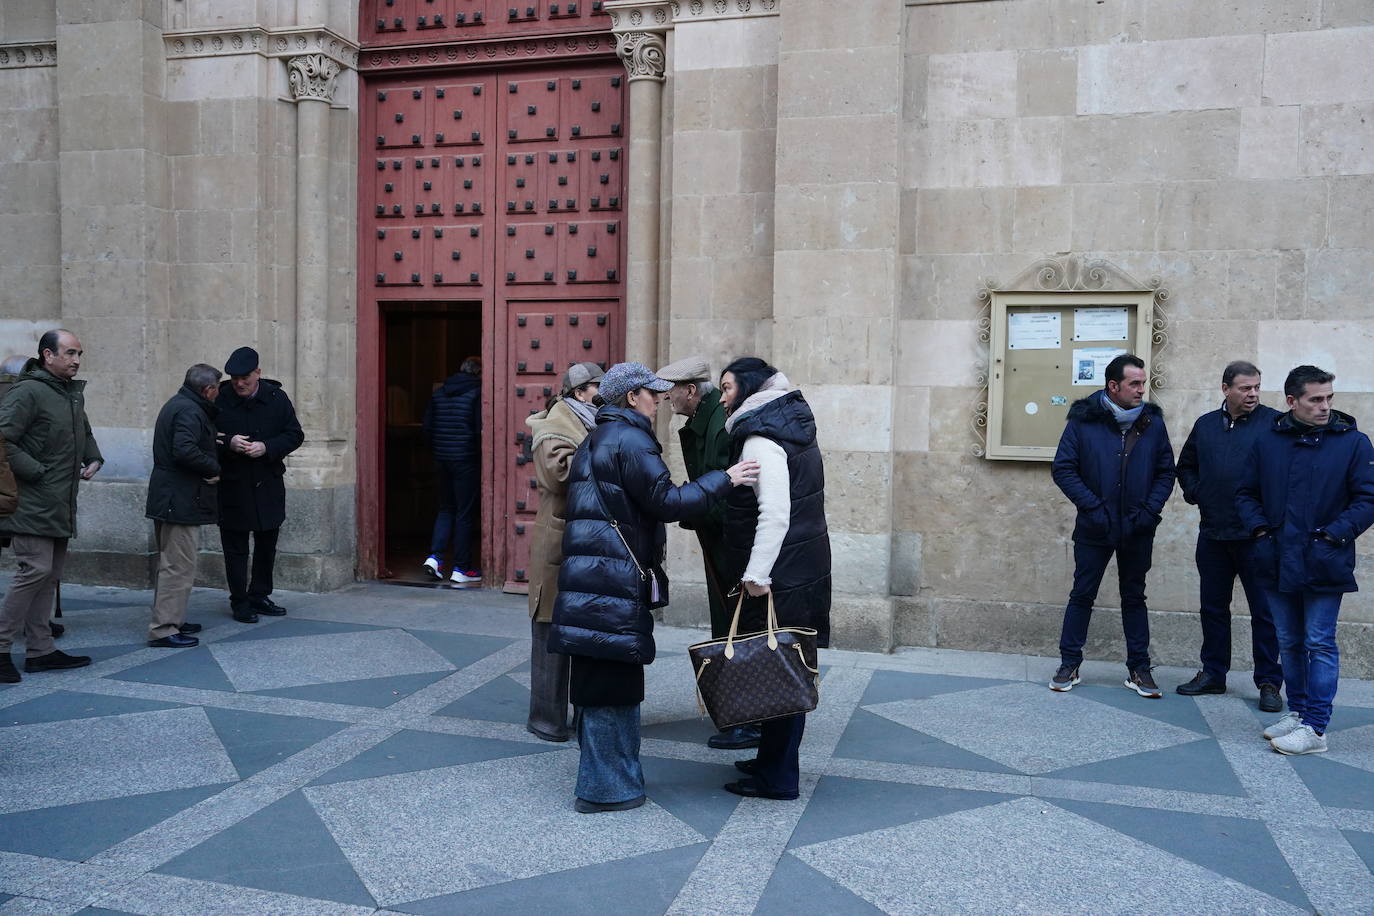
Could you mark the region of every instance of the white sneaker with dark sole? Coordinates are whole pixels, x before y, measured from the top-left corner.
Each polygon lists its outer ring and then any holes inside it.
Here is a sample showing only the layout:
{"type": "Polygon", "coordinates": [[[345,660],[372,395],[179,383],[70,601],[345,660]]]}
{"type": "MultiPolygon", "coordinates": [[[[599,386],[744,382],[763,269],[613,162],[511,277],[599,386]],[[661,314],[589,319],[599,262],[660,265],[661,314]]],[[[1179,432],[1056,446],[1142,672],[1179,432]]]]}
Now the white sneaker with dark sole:
{"type": "Polygon", "coordinates": [[[1319,735],[1309,726],[1304,724],[1293,730],[1287,734],[1274,739],[1270,743],[1274,750],[1284,755],[1301,755],[1326,752],[1328,748],[1327,740],[1323,735],[1319,735]]]}
{"type": "Polygon", "coordinates": [[[1281,717],[1278,721],[1264,729],[1262,733],[1264,738],[1271,741],[1284,736],[1302,726],[1300,714],[1290,711],[1281,717]]]}
{"type": "Polygon", "coordinates": [[[477,571],[462,571],[455,568],[450,577],[450,581],[457,583],[474,583],[482,581],[481,573],[477,571]]]}
{"type": "Polygon", "coordinates": [[[424,561],[423,566],[435,579],[443,580],[443,573],[439,562],[436,557],[431,556],[424,561]]]}

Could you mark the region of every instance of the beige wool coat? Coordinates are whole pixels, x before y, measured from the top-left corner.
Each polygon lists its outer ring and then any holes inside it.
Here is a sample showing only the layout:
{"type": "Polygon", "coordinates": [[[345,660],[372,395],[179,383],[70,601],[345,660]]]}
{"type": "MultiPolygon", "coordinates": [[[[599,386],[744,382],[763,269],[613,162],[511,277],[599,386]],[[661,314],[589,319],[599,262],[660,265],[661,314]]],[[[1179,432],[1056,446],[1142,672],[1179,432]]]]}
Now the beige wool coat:
{"type": "Polygon", "coordinates": [[[530,616],[539,623],[551,623],[554,604],[558,593],[558,573],[563,559],[562,542],[565,524],[566,486],[573,455],[588,431],[570,407],[561,398],[553,407],[529,417],[526,422],[532,429],[532,453],[540,499],[531,545],[528,604],[530,616]]]}

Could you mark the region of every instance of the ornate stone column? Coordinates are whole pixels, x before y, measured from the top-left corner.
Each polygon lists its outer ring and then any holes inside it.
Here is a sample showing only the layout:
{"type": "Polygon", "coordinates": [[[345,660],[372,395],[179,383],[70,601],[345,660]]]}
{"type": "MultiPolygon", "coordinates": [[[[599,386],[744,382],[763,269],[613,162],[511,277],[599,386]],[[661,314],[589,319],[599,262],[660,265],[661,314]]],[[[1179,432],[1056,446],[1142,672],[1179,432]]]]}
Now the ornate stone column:
{"type": "Polygon", "coordinates": [[[659,362],[660,233],[663,88],[667,56],[665,34],[672,22],[669,3],[607,3],[617,41],[616,49],[629,74],[629,136],[627,190],[628,203],[627,224],[628,267],[626,278],[626,358],[654,367],[659,362]]]}
{"type": "Polygon", "coordinates": [[[293,458],[292,467],[311,477],[328,473],[327,442],[332,433],[326,419],[330,414],[325,399],[329,373],[328,350],[329,162],[327,156],[329,111],[341,69],[339,63],[324,54],[312,53],[287,58],[290,91],[297,108],[296,223],[296,312],[295,389],[292,393],[306,436],[306,444],[293,458]]]}

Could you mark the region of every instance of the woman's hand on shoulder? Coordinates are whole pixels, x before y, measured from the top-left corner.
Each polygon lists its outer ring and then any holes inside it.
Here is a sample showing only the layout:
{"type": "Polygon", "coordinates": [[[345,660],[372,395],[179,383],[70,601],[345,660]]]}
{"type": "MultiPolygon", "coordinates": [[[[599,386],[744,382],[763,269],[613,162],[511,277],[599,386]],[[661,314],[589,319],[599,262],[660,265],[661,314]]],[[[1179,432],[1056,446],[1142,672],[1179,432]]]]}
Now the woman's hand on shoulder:
{"type": "Polygon", "coordinates": [[[732,486],[750,485],[757,482],[759,463],[754,460],[746,460],[738,463],[727,470],[732,486]]]}

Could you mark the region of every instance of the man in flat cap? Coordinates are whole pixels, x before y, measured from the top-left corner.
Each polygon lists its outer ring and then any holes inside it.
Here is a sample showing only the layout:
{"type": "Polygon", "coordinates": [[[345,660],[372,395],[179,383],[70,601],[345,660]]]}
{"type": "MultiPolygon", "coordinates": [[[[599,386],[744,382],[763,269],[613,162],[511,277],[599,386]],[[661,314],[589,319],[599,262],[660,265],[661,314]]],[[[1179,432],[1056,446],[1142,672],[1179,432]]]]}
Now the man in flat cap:
{"type": "MultiPolygon", "coordinates": [[[[725,428],[726,414],[719,391],[710,379],[710,366],[703,356],[693,355],[658,370],[657,377],[675,383],[666,396],[675,414],[689,418],[678,434],[689,479],[694,480],[712,470],[726,470],[730,465],[730,437],[725,428]]],[[[732,615],[724,594],[730,583],[721,582],[718,571],[724,568],[724,502],[718,502],[706,515],[681,521],[682,527],[696,532],[703,554],[713,639],[727,636],[732,615]]],[[[720,732],[707,740],[710,747],[722,749],[738,749],[758,746],[758,726],[746,725],[720,732]]]]}
{"type": "Polygon", "coordinates": [[[225,366],[226,379],[219,388],[217,427],[221,435],[221,478],[218,488],[219,525],[233,619],[246,623],[256,622],[259,614],[282,617],[287,611],[272,601],[274,563],[279,530],[285,519],[284,458],[303,444],[304,434],[293,407],[280,382],[262,377],[257,350],[246,346],[234,350],[225,366]],[[249,536],[253,541],[251,579],[249,573],[249,536]]]}

